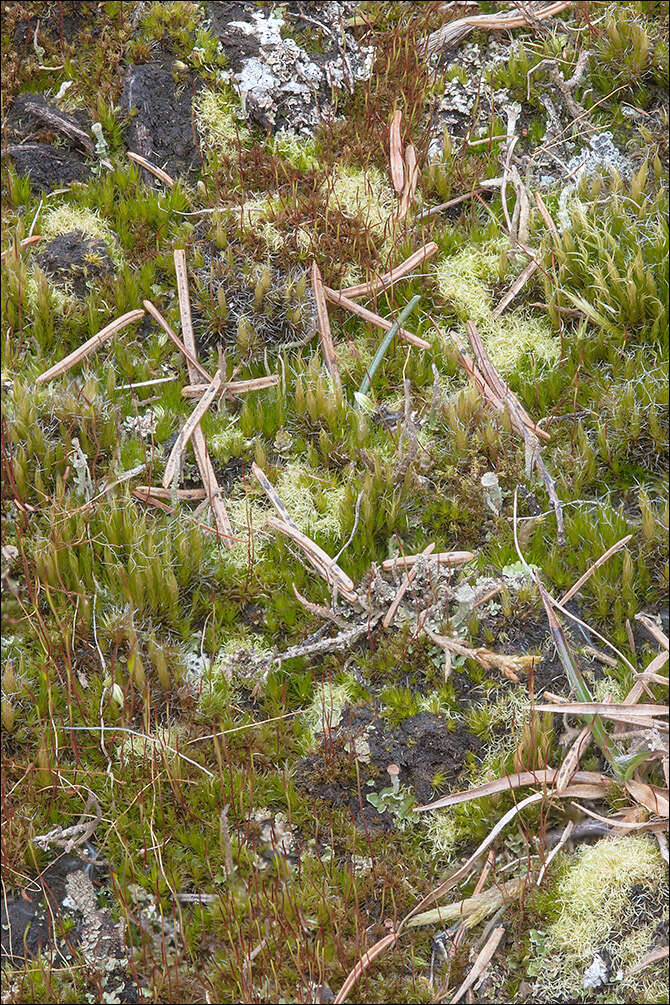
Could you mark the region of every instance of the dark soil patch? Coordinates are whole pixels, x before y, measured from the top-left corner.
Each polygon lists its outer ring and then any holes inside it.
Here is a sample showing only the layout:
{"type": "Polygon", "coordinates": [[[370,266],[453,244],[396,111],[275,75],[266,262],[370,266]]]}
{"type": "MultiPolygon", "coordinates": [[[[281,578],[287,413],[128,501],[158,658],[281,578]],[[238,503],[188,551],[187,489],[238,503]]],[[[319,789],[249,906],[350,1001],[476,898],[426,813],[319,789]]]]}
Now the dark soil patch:
{"type": "MultiPolygon", "coordinates": [[[[132,66],[128,69],[123,86],[120,103],[123,110],[133,115],[126,131],[127,147],[165,170],[173,177],[182,177],[198,170],[201,164],[201,157],[196,143],[195,128],[192,119],[192,101],[198,85],[195,81],[177,87],[170,69],[156,63],[132,66]]],[[[152,184],[157,181],[147,175],[152,184]]]]}
{"type": "Polygon", "coordinates": [[[349,807],[358,826],[365,826],[373,832],[391,830],[395,824],[389,812],[381,814],[365,800],[367,793],[380,791],[389,786],[388,766],[395,763],[400,769],[399,780],[401,785],[410,786],[419,802],[426,802],[457,784],[464,767],[466,752],[479,753],[483,743],[474,735],[462,729],[448,732],[444,718],[431,713],[421,712],[404,720],[397,726],[390,726],[369,706],[345,709],[341,723],[329,736],[325,736],[322,750],[303,759],[298,769],[297,784],[313,796],[339,807],[349,807]],[[363,740],[369,748],[369,762],[359,759],[358,773],[360,777],[362,800],[359,796],[354,752],[363,740]],[[438,791],[433,786],[433,779],[438,772],[443,777],[438,791]],[[370,779],[374,780],[374,786],[367,786],[370,779]]]}
{"type": "MultiPolygon", "coordinates": [[[[65,881],[69,874],[86,867],[86,863],[72,855],[63,855],[55,860],[18,895],[3,897],[0,906],[2,925],[1,949],[3,962],[16,966],[21,965],[24,960],[37,956],[39,952],[54,948],[57,940],[54,925],[62,915],[62,902],[66,895],[65,881]]],[[[75,944],[76,940],[72,940],[71,945],[75,944]]]]}
{"type": "Polygon", "coordinates": [[[13,144],[8,147],[6,152],[12,159],[18,173],[29,178],[34,189],[41,192],[48,192],[56,188],[69,185],[75,182],[83,182],[91,175],[82,157],[65,150],[41,142],[21,145],[13,144]]]}
{"type": "Polygon", "coordinates": [[[93,281],[97,283],[105,276],[110,274],[115,270],[106,245],[103,241],[90,237],[77,229],[52,239],[42,250],[36,258],[39,265],[59,286],[69,286],[79,298],[85,298],[89,291],[88,284],[93,281]]]}

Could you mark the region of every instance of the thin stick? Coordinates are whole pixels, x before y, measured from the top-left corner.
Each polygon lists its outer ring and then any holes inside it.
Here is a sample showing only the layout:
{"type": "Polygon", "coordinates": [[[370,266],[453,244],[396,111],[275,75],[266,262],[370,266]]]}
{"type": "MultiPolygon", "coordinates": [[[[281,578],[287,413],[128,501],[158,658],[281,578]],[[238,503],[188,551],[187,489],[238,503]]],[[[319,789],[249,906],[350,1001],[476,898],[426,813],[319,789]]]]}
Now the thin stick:
{"type": "MultiPolygon", "coordinates": [[[[466,551],[454,551],[438,553],[432,555],[431,562],[444,565],[459,565],[471,561],[475,557],[474,553],[466,551]]],[[[405,569],[414,565],[419,557],[426,553],[421,553],[421,555],[407,555],[385,560],[381,563],[383,571],[390,571],[399,567],[405,569]]]]}
{"type": "Polygon", "coordinates": [[[397,266],[384,275],[377,279],[339,291],[340,295],[350,298],[361,296],[373,296],[385,291],[397,281],[409,274],[416,268],[438,252],[438,245],[431,241],[415,252],[397,266]]]}
{"type": "Polygon", "coordinates": [[[263,489],[266,495],[274,507],[281,520],[298,531],[299,529],[293,520],[280,497],[262,470],[256,462],[252,462],[252,473],[263,489]]]}
{"type": "Polygon", "coordinates": [[[205,369],[199,364],[195,355],[190,352],[176,334],[167,321],[153,304],[149,300],[144,300],[143,305],[146,310],[153,318],[161,326],[184,356],[189,364],[194,368],[208,382],[203,387],[209,386],[212,379],[205,369]]]}
{"type": "Polygon", "coordinates": [[[128,151],[127,154],[128,159],[136,163],[141,167],[164,183],[171,190],[174,186],[174,179],[168,174],[160,168],[156,166],[140,155],[133,152],[128,151]]]}
{"type": "MultiPolygon", "coordinates": [[[[42,239],[40,235],[32,235],[20,241],[18,246],[20,249],[38,242],[42,239]]],[[[11,247],[2,251],[0,258],[0,262],[5,260],[6,256],[15,248],[11,247]]]]}
{"type": "Polygon", "coordinates": [[[598,558],[576,582],[560,599],[560,604],[564,605],[575,595],[601,565],[622,548],[631,540],[633,535],[629,534],[617,542],[598,558]]]}
{"type": "MultiPolygon", "coordinates": [[[[268,375],[270,376],[240,381],[230,381],[225,383],[223,387],[223,392],[224,396],[231,396],[237,394],[242,394],[275,386],[279,384],[280,379],[279,375],[268,375]]],[[[199,397],[206,391],[209,384],[192,384],[184,386],[181,392],[183,397],[199,397]]]]}
{"type": "Polygon", "coordinates": [[[171,486],[177,472],[184,450],[199,424],[202,418],[212,403],[221,385],[221,375],[217,373],[198,403],[177,438],[173,447],[166,466],[162,482],[164,488],[167,489],[171,486]]]}
{"type": "MultiPolygon", "coordinates": [[[[371,324],[388,331],[393,323],[371,311],[340,293],[324,285],[324,292],[327,300],[333,304],[344,308],[371,324]]],[[[408,343],[424,350],[430,350],[431,344],[403,328],[398,328],[397,335],[408,343]]]]}
{"type": "Polygon", "coordinates": [[[316,261],[312,263],[311,277],[312,287],[315,301],[321,349],[326,367],[337,390],[342,393],[342,383],[333,342],[322,278],[316,261]]]}
{"type": "MultiPolygon", "coordinates": [[[[164,499],[168,500],[172,498],[172,490],[156,486],[139,485],[136,490],[136,494],[141,494],[154,497],[158,499],[164,499]]],[[[177,498],[185,500],[202,500],[208,497],[204,488],[197,488],[195,489],[177,489],[177,498]]]]}
{"type": "Polygon", "coordinates": [[[144,316],[144,310],[135,309],[112,321],[66,357],[36,378],[36,384],[45,383],[65,372],[95,350],[113,335],[144,316]]]}
{"type": "Polygon", "coordinates": [[[492,313],[492,318],[498,318],[515,297],[530,279],[539,267],[537,261],[531,260],[512,284],[492,313]]]}
{"type": "Polygon", "coordinates": [[[670,641],[668,637],[656,623],[645,613],[641,612],[635,616],[635,620],[639,621],[645,628],[666,651],[670,650],[670,641]]]}
{"type": "Polygon", "coordinates": [[[465,201],[475,198],[482,192],[501,187],[503,179],[500,178],[482,180],[478,187],[469,192],[456,197],[423,211],[416,216],[417,221],[428,218],[433,215],[457,205],[465,201]]]}
{"type": "Polygon", "coordinates": [[[333,563],[331,558],[319,546],[293,525],[269,516],[268,521],[269,527],[291,538],[301,547],[314,567],[328,582],[332,579],[336,581],[338,587],[344,596],[352,602],[357,599],[352,581],[340,567],[333,563]]]}
{"type": "Polygon", "coordinates": [[[452,1005],[460,1001],[464,994],[474,985],[478,978],[482,977],[485,973],[505,933],[505,927],[499,924],[492,932],[483,948],[482,948],[475,961],[471,970],[460,986],[453,998],[451,1000],[452,1005]]]}

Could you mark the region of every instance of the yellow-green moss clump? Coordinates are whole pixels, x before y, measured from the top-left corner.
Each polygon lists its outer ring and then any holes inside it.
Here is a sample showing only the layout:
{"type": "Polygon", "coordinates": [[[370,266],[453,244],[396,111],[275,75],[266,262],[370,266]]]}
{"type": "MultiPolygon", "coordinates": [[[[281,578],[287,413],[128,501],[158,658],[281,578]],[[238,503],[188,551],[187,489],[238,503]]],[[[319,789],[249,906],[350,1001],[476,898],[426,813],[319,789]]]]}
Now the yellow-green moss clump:
{"type": "Polygon", "coordinates": [[[197,127],[207,149],[218,154],[230,153],[231,145],[240,142],[244,145],[249,141],[249,133],[246,127],[235,114],[237,106],[229,92],[209,89],[204,89],[199,92],[194,101],[194,111],[197,127]]]}
{"type": "Polygon", "coordinates": [[[505,249],[503,241],[491,241],[482,246],[471,245],[441,261],[437,268],[436,276],[440,293],[449,302],[461,322],[470,320],[476,324],[494,365],[503,374],[512,372],[523,356],[532,352],[537,361],[548,363],[556,362],[560,351],[559,341],[546,321],[536,317],[523,308],[509,309],[498,318],[493,319],[493,286],[501,281],[501,255],[505,249]]]}
{"type": "Polygon", "coordinates": [[[581,848],[565,862],[552,893],[560,914],[547,930],[542,946],[540,961],[532,962],[532,969],[537,975],[534,1001],[581,1000],[593,993],[584,990],[584,977],[597,955],[608,961],[610,984],[598,1001],[625,1002],[659,1002],[668,999],[659,996],[658,975],[651,970],[639,975],[625,976],[655,946],[654,934],[663,918],[667,926],[668,877],[667,869],[653,835],[632,835],[602,839],[593,846],[581,848]]]}

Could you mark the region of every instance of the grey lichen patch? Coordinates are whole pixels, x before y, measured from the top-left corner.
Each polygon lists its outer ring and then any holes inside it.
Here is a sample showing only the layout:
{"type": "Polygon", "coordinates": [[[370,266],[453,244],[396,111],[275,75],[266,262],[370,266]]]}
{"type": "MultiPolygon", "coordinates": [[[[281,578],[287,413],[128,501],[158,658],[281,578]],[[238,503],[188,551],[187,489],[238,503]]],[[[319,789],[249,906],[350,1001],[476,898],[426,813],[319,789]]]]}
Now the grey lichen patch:
{"type": "Polygon", "coordinates": [[[352,89],[355,83],[368,77],[372,67],[372,50],[359,45],[354,34],[342,28],[343,21],[353,12],[355,4],[327,2],[302,4],[303,11],[272,9],[251,10],[241,5],[229,5],[229,10],[221,9],[223,5],[211,3],[207,5],[213,31],[218,35],[231,66],[230,79],[238,92],[247,118],[266,129],[288,128],[298,134],[309,134],[330,114],[332,95],[340,88],[352,89]],[[307,26],[312,37],[320,33],[322,43],[308,53],[291,35],[291,28],[297,33],[307,26]]]}

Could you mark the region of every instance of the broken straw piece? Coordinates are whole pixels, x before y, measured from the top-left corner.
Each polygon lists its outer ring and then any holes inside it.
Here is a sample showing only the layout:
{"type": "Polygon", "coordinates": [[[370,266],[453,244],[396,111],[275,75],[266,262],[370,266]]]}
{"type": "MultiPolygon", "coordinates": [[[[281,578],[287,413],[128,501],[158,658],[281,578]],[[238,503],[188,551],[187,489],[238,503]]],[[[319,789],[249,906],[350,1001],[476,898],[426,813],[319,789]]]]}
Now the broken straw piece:
{"type": "MultiPolygon", "coordinates": [[[[223,391],[225,396],[250,392],[264,389],[278,385],[280,380],[279,375],[270,375],[265,377],[239,381],[227,381],[223,387],[223,391]]],[[[206,391],[209,385],[208,383],[187,385],[182,388],[181,394],[185,397],[199,397],[206,391]]]]}
{"type": "Polygon", "coordinates": [[[142,156],[133,152],[127,151],[127,158],[136,163],[141,167],[164,183],[171,190],[174,186],[174,179],[168,174],[142,156]]]}
{"type": "Polygon", "coordinates": [[[180,433],[174,445],[167,463],[162,482],[164,488],[168,489],[171,485],[179,466],[182,455],[192,435],[199,426],[200,421],[213,401],[221,385],[221,375],[217,373],[198,403],[180,433]]]}
{"type": "Polygon", "coordinates": [[[144,316],[145,310],[135,309],[112,321],[66,357],[36,378],[36,384],[48,382],[66,371],[83,359],[105,342],[109,338],[116,333],[144,316]]]}
{"type": "MultiPolygon", "coordinates": [[[[200,426],[196,426],[193,435],[194,452],[203,484],[207,493],[218,531],[227,547],[232,548],[234,536],[225,504],[219,495],[219,488],[216,477],[207,449],[205,439],[200,426]]],[[[188,285],[185,250],[177,249],[173,252],[181,322],[184,344],[188,352],[187,365],[191,382],[195,382],[197,373],[201,369],[197,361],[197,354],[193,332],[188,285]]],[[[207,374],[207,381],[211,379],[207,374]]]]}
{"type": "Polygon", "coordinates": [[[315,260],[312,265],[311,276],[312,287],[315,301],[320,342],[325,364],[336,389],[342,392],[342,384],[332,337],[323,283],[320,271],[315,260]]]}
{"type": "Polygon", "coordinates": [[[400,127],[402,111],[399,109],[394,112],[390,126],[389,145],[389,153],[391,177],[394,189],[398,194],[402,193],[405,184],[404,177],[405,173],[403,160],[400,127]]]}
{"type": "Polygon", "coordinates": [[[346,288],[340,291],[340,295],[349,298],[360,296],[372,296],[390,287],[397,281],[410,273],[415,268],[431,257],[439,250],[437,244],[431,241],[418,250],[378,279],[357,286],[346,288]]]}

